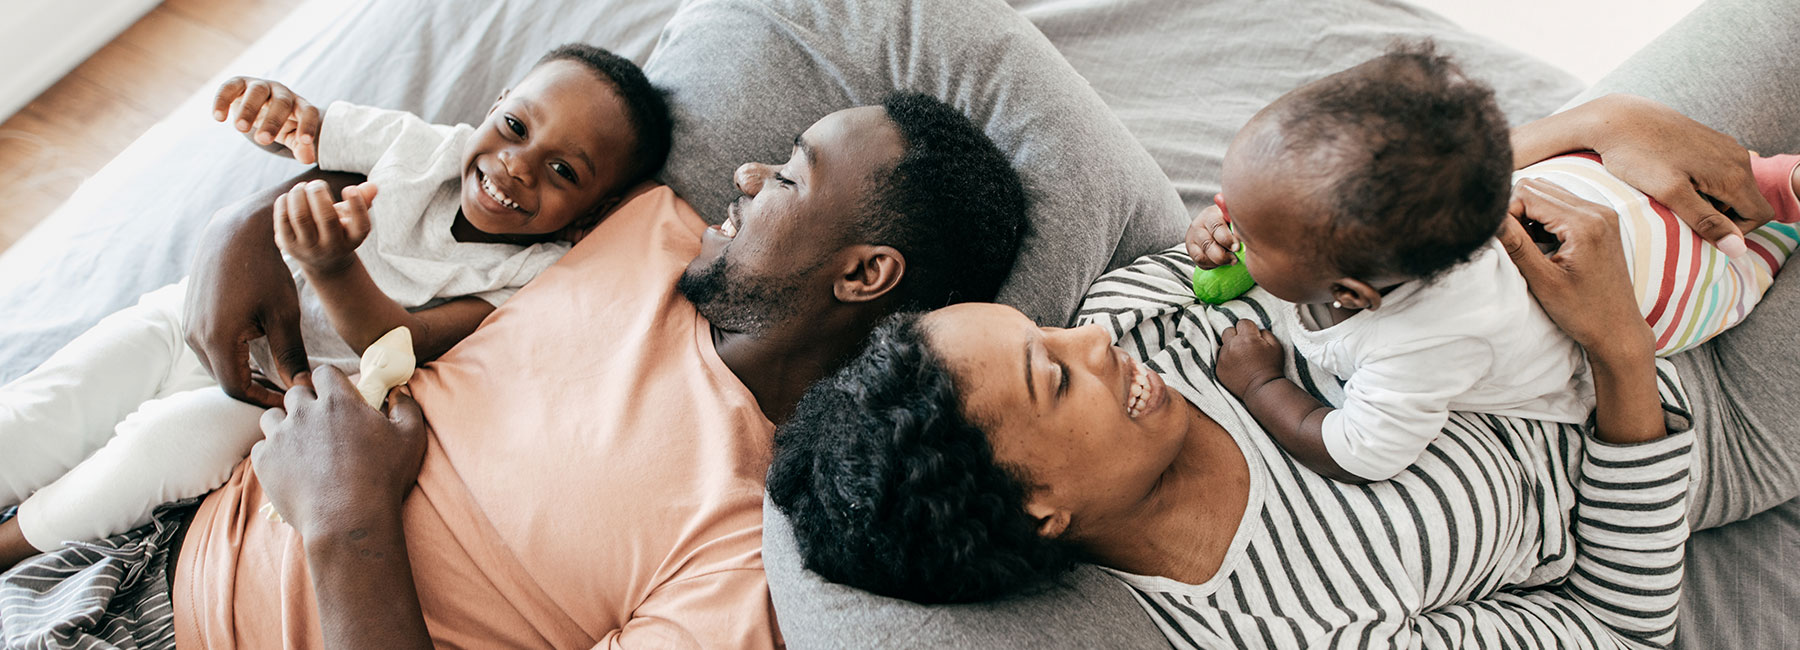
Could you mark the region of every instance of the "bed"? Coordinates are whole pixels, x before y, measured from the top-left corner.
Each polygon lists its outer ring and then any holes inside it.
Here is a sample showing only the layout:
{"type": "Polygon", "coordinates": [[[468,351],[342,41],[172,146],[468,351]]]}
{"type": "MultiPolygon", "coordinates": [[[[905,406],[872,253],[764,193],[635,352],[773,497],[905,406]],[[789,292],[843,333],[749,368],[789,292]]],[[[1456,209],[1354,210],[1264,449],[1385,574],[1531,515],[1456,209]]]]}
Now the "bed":
{"type": "MultiPolygon", "coordinates": [[[[670,87],[681,127],[666,181],[713,221],[730,192],[725,171],[746,160],[779,160],[787,137],[832,108],[864,102],[888,83],[946,95],[978,118],[1026,170],[1035,198],[1055,209],[1034,211],[1034,237],[1007,296],[1045,323],[1068,317],[1083,285],[1101,271],[1172,242],[1183,218],[1215,192],[1223,145],[1250,114],[1284,90],[1377,53],[1393,38],[1433,36],[1474,75],[1495,84],[1507,115],[1517,122],[1546,114],[1583,91],[1573,78],[1525,55],[1471,36],[1429,12],[1388,0],[1012,0],[1010,8],[995,1],[607,0],[511,0],[500,2],[310,0],[228,69],[282,80],[319,104],[337,99],[412,110],[435,122],[474,121],[499,90],[551,46],[574,39],[595,43],[645,63],[653,80],[670,87]],[[951,60],[934,50],[944,38],[1008,38],[1005,50],[951,60]],[[763,82],[777,68],[786,80],[763,82]]],[[[103,169],[39,227],[0,257],[0,382],[19,376],[100,317],[183,275],[207,216],[234,199],[303,171],[296,163],[257,151],[207,115],[210,92],[194,97],[103,169]]],[[[783,632],[793,647],[1161,647],[1161,639],[1123,586],[1093,569],[1078,572],[1065,589],[1022,600],[970,607],[930,608],[880,599],[823,582],[801,569],[781,520],[770,511],[764,554],[783,632]]],[[[1687,647],[1789,648],[1800,620],[1800,502],[1791,502],[1744,522],[1695,535],[1690,546],[1679,643],[1687,647]]],[[[1658,78],[1659,71],[1706,69],[1714,82],[1775,93],[1722,39],[1775,43],[1800,30],[1800,16],[1760,16],[1749,0],[1713,0],[1601,88],[1630,89],[1687,109],[1763,151],[1800,151],[1800,129],[1753,116],[1705,115],[1707,90],[1689,77],[1658,78]]],[[[1800,61],[1776,55],[1765,69],[1800,70],[1800,61]]]]}

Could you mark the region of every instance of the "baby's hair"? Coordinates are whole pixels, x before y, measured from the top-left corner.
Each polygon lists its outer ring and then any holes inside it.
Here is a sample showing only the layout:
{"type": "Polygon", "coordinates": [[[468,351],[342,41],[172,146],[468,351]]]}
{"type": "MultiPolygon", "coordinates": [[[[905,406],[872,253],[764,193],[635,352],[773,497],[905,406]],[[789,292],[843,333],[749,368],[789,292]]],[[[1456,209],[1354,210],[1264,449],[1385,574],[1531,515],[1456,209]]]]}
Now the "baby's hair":
{"type": "Polygon", "coordinates": [[[661,170],[669,154],[672,134],[672,119],[663,92],[651,84],[638,65],[605,49],[581,43],[571,43],[555,48],[543,56],[535,65],[562,60],[579,63],[587,67],[604,81],[612,85],[623,101],[634,135],[634,147],[629,158],[626,177],[619,190],[623,191],[653,176],[661,170]]]}
{"type": "Polygon", "coordinates": [[[1488,86],[1465,76],[1449,56],[1438,54],[1431,40],[1396,44],[1381,56],[1300,89],[1280,102],[1278,118],[1287,159],[1326,165],[1315,171],[1330,179],[1326,191],[1312,200],[1328,219],[1322,249],[1346,276],[1366,279],[1389,275],[1428,280],[1468,259],[1495,233],[1506,213],[1513,164],[1508,124],[1488,86]]]}

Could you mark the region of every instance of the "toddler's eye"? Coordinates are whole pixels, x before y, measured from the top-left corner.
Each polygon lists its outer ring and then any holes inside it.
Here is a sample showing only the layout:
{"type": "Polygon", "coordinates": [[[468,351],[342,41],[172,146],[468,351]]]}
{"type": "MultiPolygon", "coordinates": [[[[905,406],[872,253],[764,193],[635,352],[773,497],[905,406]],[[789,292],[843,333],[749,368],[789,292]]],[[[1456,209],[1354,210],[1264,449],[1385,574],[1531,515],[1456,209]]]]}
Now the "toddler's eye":
{"type": "Polygon", "coordinates": [[[576,176],[571,166],[560,162],[551,163],[552,170],[560,176],[571,182],[576,181],[576,176]]]}
{"type": "Polygon", "coordinates": [[[516,136],[524,136],[525,132],[524,125],[518,120],[510,116],[504,116],[504,121],[509,130],[516,136]]]}

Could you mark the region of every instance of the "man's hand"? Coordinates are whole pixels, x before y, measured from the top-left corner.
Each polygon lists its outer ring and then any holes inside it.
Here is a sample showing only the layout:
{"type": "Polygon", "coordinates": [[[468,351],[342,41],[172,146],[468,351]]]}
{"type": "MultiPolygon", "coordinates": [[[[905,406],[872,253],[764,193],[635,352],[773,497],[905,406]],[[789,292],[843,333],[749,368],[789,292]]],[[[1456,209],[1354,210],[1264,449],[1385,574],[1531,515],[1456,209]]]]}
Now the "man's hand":
{"type": "Polygon", "coordinates": [[[224,82],[215,97],[213,111],[214,121],[227,122],[258,145],[275,152],[290,155],[303,164],[315,164],[317,160],[317,146],[322,120],[320,110],[281,83],[236,75],[224,82]]]}
{"type": "Polygon", "coordinates": [[[1201,210],[1195,217],[1187,231],[1185,240],[1187,252],[1202,269],[1210,269],[1237,263],[1237,258],[1233,251],[1239,243],[1235,233],[1226,221],[1222,209],[1215,205],[1201,210]]]}
{"type": "Polygon", "coordinates": [[[1282,370],[1285,350],[1271,331],[1261,329],[1255,322],[1241,318],[1234,327],[1221,333],[1221,343],[1215,371],[1219,382],[1230,392],[1241,399],[1247,398],[1249,392],[1257,387],[1284,376],[1282,370]]]}
{"type": "Polygon", "coordinates": [[[274,242],[271,203],[295,184],[320,178],[336,189],[364,181],[360,175],[322,172],[314,169],[267,192],[258,194],[220,210],[206,227],[191,270],[183,318],[186,341],[204,366],[228,395],[245,402],[273,408],[282,406],[282,395],[252,380],[248,344],[266,335],[276,368],[263,368],[287,386],[308,385],[308,358],[300,330],[300,306],[294,281],[274,242]]]}
{"type": "Polygon", "coordinates": [[[368,406],[348,379],[336,368],[324,367],[315,374],[317,393],[303,386],[288,390],[285,408],[266,411],[260,423],[266,438],[252,447],[252,464],[277,512],[309,542],[320,536],[351,532],[358,524],[394,515],[417,480],[426,447],[425,419],[416,402],[403,393],[393,394],[389,413],[385,415],[368,406]]]}
{"type": "Polygon", "coordinates": [[[371,230],[368,209],[377,192],[376,185],[367,182],[343,189],[341,202],[333,203],[328,184],[320,179],[298,185],[273,203],[273,223],[275,240],[282,251],[292,257],[310,272],[332,272],[343,269],[355,256],[355,252],[371,230]]]}

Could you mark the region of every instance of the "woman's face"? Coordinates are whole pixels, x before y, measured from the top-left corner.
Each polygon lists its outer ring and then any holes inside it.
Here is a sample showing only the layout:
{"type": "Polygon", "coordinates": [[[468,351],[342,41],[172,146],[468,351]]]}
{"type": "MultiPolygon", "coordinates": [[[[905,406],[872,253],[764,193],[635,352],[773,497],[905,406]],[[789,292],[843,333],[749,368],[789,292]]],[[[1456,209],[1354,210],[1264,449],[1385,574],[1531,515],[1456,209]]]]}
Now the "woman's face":
{"type": "Polygon", "coordinates": [[[1041,328],[1013,308],[992,304],[963,304],[936,311],[922,321],[929,345],[947,364],[962,398],[966,418],[986,432],[999,463],[1022,470],[1028,480],[1027,510],[1040,522],[1040,534],[1062,536],[1073,520],[1078,535],[1082,526],[1123,519],[1143,508],[1185,441],[1191,407],[1152,372],[1115,347],[1103,329],[1093,326],[1071,329],[1041,328]]]}

